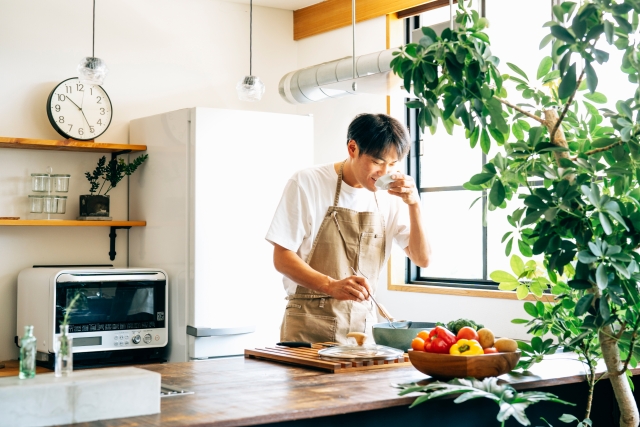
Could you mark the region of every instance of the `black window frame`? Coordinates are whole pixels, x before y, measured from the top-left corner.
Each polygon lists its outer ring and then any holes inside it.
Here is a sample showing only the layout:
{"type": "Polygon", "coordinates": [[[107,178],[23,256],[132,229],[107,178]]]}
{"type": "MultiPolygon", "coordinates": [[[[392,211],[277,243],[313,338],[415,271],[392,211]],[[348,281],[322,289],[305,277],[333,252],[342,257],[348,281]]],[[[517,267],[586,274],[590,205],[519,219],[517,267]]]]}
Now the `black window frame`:
{"type": "MultiPolygon", "coordinates": [[[[488,278],[488,229],[481,216],[480,223],[482,230],[482,278],[471,279],[448,278],[421,276],[420,268],[407,257],[406,264],[405,284],[429,285],[443,287],[488,290],[498,290],[498,284],[488,278]]],[[[469,191],[462,186],[436,187],[420,187],[420,159],[422,155],[422,133],[417,124],[418,109],[405,108],[405,123],[409,129],[411,140],[411,146],[406,163],[406,174],[412,176],[418,187],[419,193],[450,191],[469,191]]],[[[404,20],[405,43],[410,43],[413,30],[420,28],[420,15],[409,17],[404,20]]],[[[481,196],[482,211],[487,213],[487,191],[483,190],[481,196]]],[[[482,17],[486,17],[485,1],[481,1],[481,8],[480,13],[482,17]]],[[[481,159],[478,171],[487,162],[487,156],[483,153],[481,159]]],[[[410,101],[407,97],[404,101],[410,101]]]]}

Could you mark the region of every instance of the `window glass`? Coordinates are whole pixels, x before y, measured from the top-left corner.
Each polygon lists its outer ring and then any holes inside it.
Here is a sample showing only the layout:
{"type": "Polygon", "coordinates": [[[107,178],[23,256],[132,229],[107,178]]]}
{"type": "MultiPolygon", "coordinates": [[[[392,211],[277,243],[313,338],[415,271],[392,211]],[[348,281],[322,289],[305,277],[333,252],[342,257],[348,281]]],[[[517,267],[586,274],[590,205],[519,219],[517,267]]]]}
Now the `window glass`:
{"type": "Polygon", "coordinates": [[[422,210],[429,232],[429,239],[432,249],[429,268],[421,270],[421,275],[431,278],[450,278],[481,279],[483,271],[482,248],[482,228],[481,201],[479,201],[469,210],[470,205],[481,193],[468,191],[443,191],[422,193],[422,210]]]}

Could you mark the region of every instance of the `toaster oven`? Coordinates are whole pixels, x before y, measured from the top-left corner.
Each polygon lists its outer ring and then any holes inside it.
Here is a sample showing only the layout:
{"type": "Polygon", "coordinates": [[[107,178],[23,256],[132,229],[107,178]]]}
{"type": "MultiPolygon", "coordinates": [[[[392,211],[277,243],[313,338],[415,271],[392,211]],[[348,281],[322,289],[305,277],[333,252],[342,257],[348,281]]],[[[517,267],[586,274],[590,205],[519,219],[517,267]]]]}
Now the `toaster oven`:
{"type": "Polygon", "coordinates": [[[165,351],[168,341],[168,278],[164,271],[157,269],[134,268],[29,268],[21,271],[18,277],[17,314],[17,331],[16,344],[25,325],[33,325],[37,343],[37,364],[50,367],[54,364],[54,344],[67,308],[75,296],[80,295],[68,316],[69,334],[73,339],[74,366],[83,367],[146,362],[151,361],[166,361],[165,351]]]}

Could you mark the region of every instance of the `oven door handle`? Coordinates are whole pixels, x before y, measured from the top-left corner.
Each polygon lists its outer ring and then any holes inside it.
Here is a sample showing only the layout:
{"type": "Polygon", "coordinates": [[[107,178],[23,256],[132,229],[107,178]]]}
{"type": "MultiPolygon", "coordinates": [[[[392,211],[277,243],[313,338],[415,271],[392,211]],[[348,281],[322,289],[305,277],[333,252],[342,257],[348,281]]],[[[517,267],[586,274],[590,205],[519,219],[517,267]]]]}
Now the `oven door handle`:
{"type": "Polygon", "coordinates": [[[234,335],[247,334],[255,332],[255,326],[253,325],[230,328],[218,328],[198,327],[194,327],[187,324],[187,334],[196,337],[226,336],[230,335],[234,335]]]}

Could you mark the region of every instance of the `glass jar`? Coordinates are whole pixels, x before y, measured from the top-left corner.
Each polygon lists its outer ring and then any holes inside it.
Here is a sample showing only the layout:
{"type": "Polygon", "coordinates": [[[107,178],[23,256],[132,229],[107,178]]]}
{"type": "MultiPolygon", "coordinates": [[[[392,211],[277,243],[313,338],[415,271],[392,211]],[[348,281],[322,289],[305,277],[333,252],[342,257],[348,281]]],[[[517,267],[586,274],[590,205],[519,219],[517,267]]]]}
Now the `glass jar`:
{"type": "Polygon", "coordinates": [[[60,325],[60,334],[57,335],[54,345],[55,357],[55,376],[58,377],[70,375],[73,370],[73,353],[72,348],[73,338],[69,336],[68,325],[60,325]]]}
{"type": "Polygon", "coordinates": [[[33,335],[33,325],[24,326],[24,335],[21,339],[20,346],[19,379],[26,379],[33,378],[36,374],[36,367],[35,363],[36,359],[36,339],[33,335]]]}
{"type": "Polygon", "coordinates": [[[70,174],[52,174],[51,179],[53,182],[53,190],[56,192],[68,192],[69,188],[70,174]]]}
{"type": "Polygon", "coordinates": [[[44,200],[44,196],[34,195],[29,195],[30,212],[33,213],[42,213],[43,211],[44,200]]]}
{"type": "Polygon", "coordinates": [[[57,208],[56,204],[57,204],[56,196],[41,196],[43,199],[43,212],[46,213],[57,213],[57,208]]]}
{"type": "Polygon", "coordinates": [[[55,198],[56,214],[64,214],[66,211],[67,196],[54,196],[55,198]]]}
{"type": "Polygon", "coordinates": [[[31,173],[32,181],[32,192],[49,192],[51,187],[51,180],[49,174],[39,173],[31,173]]]}

